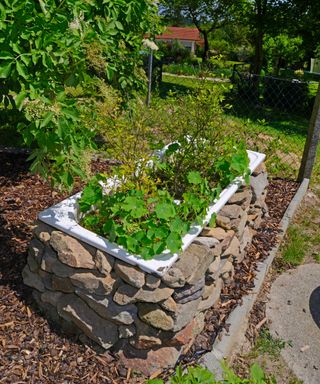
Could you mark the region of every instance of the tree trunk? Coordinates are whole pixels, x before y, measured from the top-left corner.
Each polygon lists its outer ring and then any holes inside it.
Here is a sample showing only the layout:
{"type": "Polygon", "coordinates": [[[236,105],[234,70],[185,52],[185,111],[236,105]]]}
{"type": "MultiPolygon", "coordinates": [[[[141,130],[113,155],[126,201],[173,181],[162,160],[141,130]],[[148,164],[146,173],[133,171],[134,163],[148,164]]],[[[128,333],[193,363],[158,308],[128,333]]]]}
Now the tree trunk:
{"type": "Polygon", "coordinates": [[[264,34],[262,30],[259,30],[257,34],[255,48],[255,52],[254,69],[254,73],[259,75],[262,69],[263,63],[263,40],[264,34]]]}
{"type": "Polygon", "coordinates": [[[204,37],[204,41],[203,58],[203,62],[206,62],[208,58],[210,46],[209,48],[209,42],[208,35],[209,35],[208,31],[202,31],[203,37],[204,37]]]}
{"type": "Polygon", "coordinates": [[[256,30],[255,53],[254,68],[254,73],[259,75],[262,69],[263,63],[263,46],[264,30],[264,26],[266,13],[267,1],[265,0],[256,0],[256,20],[255,24],[256,30]]]}

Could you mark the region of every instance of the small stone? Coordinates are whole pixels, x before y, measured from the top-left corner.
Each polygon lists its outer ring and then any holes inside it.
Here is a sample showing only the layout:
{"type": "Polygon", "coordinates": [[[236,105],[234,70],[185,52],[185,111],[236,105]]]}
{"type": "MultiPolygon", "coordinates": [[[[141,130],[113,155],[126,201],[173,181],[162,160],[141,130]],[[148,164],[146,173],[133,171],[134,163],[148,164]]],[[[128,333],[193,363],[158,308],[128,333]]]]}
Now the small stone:
{"type": "Polygon", "coordinates": [[[136,329],[134,325],[132,324],[130,325],[120,325],[118,329],[119,337],[121,339],[126,339],[132,337],[136,334],[136,329]]]}
{"type": "Polygon", "coordinates": [[[196,336],[203,330],[204,326],[204,315],[200,312],[196,317],[195,319],[194,319],[181,330],[174,335],[167,343],[167,345],[174,346],[181,346],[186,345],[193,341],[196,336]]]}
{"type": "Polygon", "coordinates": [[[220,243],[216,238],[207,236],[208,237],[203,236],[199,236],[192,242],[195,244],[203,245],[209,247],[209,248],[213,248],[221,244],[220,243]]]}
{"type": "Polygon", "coordinates": [[[158,277],[150,274],[147,274],[146,276],[145,283],[148,288],[155,289],[159,287],[161,283],[161,278],[158,277]]]}
{"type": "Polygon", "coordinates": [[[253,236],[255,235],[255,231],[252,229],[248,227],[247,226],[244,230],[242,238],[240,242],[240,251],[241,253],[244,252],[244,251],[247,246],[247,245],[251,244],[253,236]]]}
{"type": "Polygon", "coordinates": [[[113,297],[113,299],[117,304],[122,305],[126,305],[130,303],[134,303],[136,300],[136,295],[138,291],[138,289],[133,287],[133,286],[125,284],[121,284],[118,288],[113,297]]]}
{"type": "Polygon", "coordinates": [[[216,282],[206,289],[206,294],[208,297],[200,302],[200,303],[198,307],[198,311],[205,311],[208,309],[212,307],[219,301],[222,288],[223,284],[223,281],[219,278],[216,282]]]}
{"type": "Polygon", "coordinates": [[[71,267],[75,268],[94,269],[95,265],[93,257],[94,248],[86,244],[84,244],[74,238],[63,233],[58,231],[52,231],[51,236],[50,243],[54,250],[57,251],[58,259],[63,263],[71,267]]]}
{"type": "Polygon", "coordinates": [[[203,276],[196,284],[192,285],[187,285],[182,288],[178,289],[176,289],[173,295],[174,300],[179,303],[185,303],[189,301],[194,300],[201,296],[202,294],[202,290],[205,284],[205,277],[203,276]]]}
{"type": "Polygon", "coordinates": [[[220,276],[226,285],[232,281],[234,274],[234,268],[233,263],[228,260],[223,260],[221,264],[220,271],[220,276]]]}
{"type": "Polygon", "coordinates": [[[70,278],[63,278],[53,275],[52,278],[52,289],[58,291],[60,291],[66,293],[73,293],[74,291],[74,287],[69,279],[70,278]]]}
{"type": "Polygon", "coordinates": [[[215,258],[215,259],[210,265],[206,273],[205,278],[206,283],[210,283],[214,282],[217,278],[219,269],[220,268],[221,256],[215,258]]]}
{"type": "Polygon", "coordinates": [[[47,272],[52,273],[60,277],[68,277],[74,273],[74,269],[60,262],[57,258],[57,256],[54,250],[49,246],[48,245],[45,249],[44,253],[42,258],[41,267],[42,270],[47,272]]]}
{"type": "Polygon", "coordinates": [[[260,174],[254,177],[251,177],[250,184],[252,189],[253,195],[251,203],[252,202],[253,203],[258,200],[265,190],[268,184],[267,174],[265,173],[260,173],[260,174]]]}
{"type": "Polygon", "coordinates": [[[120,277],[126,282],[131,285],[137,288],[141,288],[145,283],[145,274],[140,270],[136,267],[120,261],[117,261],[114,267],[117,274],[120,277]]]}
{"type": "Polygon", "coordinates": [[[50,239],[51,234],[54,230],[54,228],[40,221],[38,221],[37,220],[36,225],[33,230],[33,234],[42,242],[44,243],[48,243],[50,239]]]}
{"type": "Polygon", "coordinates": [[[177,310],[177,304],[172,297],[167,298],[165,301],[160,304],[161,307],[167,311],[175,313],[177,310]]]}
{"type": "Polygon", "coordinates": [[[40,241],[34,238],[35,239],[32,239],[29,245],[28,251],[28,255],[32,257],[36,262],[38,265],[39,266],[40,266],[42,257],[44,250],[45,247],[44,246],[40,241]]]}
{"type": "Polygon", "coordinates": [[[216,225],[226,230],[230,230],[231,229],[230,220],[229,218],[218,214],[216,218],[216,225]]]}
{"type": "Polygon", "coordinates": [[[161,285],[160,287],[154,290],[152,289],[143,288],[138,291],[136,295],[136,301],[139,301],[151,303],[156,303],[165,300],[171,296],[173,294],[174,290],[171,288],[164,286],[166,285],[161,285]]]}
{"type": "Polygon", "coordinates": [[[114,257],[102,251],[97,249],[95,256],[95,265],[99,272],[105,275],[106,275],[110,274],[113,268],[115,261],[114,257]]]}
{"type": "Polygon", "coordinates": [[[239,257],[240,253],[240,243],[237,237],[234,237],[231,242],[229,246],[225,251],[222,256],[222,258],[227,258],[231,257],[235,258],[239,257]]]}
{"type": "Polygon", "coordinates": [[[48,303],[56,307],[58,302],[61,298],[63,294],[61,292],[57,292],[47,291],[41,294],[41,298],[42,302],[48,303]]]}
{"type": "Polygon", "coordinates": [[[39,266],[34,257],[29,253],[27,257],[27,262],[29,267],[32,272],[37,272],[39,268],[39,266]]]}
{"type": "Polygon", "coordinates": [[[244,213],[239,222],[239,223],[236,224],[236,228],[232,223],[232,227],[235,231],[238,238],[242,238],[243,234],[247,221],[248,217],[247,213],[244,213]]]}
{"type": "Polygon", "coordinates": [[[196,299],[198,300],[191,301],[184,304],[177,304],[177,310],[175,314],[173,315],[174,319],[174,324],[173,331],[176,332],[180,330],[185,327],[188,323],[192,321],[198,311],[198,307],[201,301],[201,298],[196,299]]]}
{"type": "Polygon", "coordinates": [[[241,217],[241,216],[243,212],[242,207],[236,204],[229,204],[227,205],[226,205],[220,210],[219,215],[231,219],[235,219],[241,217]]]}
{"type": "Polygon", "coordinates": [[[141,335],[135,340],[130,340],[130,343],[134,348],[144,350],[154,348],[161,345],[162,343],[161,339],[151,336],[141,335]]]}
{"type": "Polygon", "coordinates": [[[105,296],[100,296],[88,293],[81,290],[76,290],[76,294],[82,299],[100,316],[113,322],[121,324],[129,325],[133,323],[137,315],[137,307],[134,305],[120,306],[113,302],[111,295],[105,296]]]}
{"type": "Polygon", "coordinates": [[[266,173],[266,168],[265,163],[262,163],[253,171],[252,176],[256,176],[260,174],[261,173],[266,173]]]}
{"type": "Polygon", "coordinates": [[[141,320],[154,327],[155,328],[167,331],[171,330],[174,326],[174,322],[172,318],[173,317],[168,316],[159,306],[152,304],[139,304],[139,316],[141,320]]]}
{"type": "Polygon", "coordinates": [[[183,287],[185,284],[185,277],[181,271],[180,269],[173,267],[166,272],[162,278],[162,281],[167,285],[170,287],[174,288],[183,287]]]}
{"type": "Polygon", "coordinates": [[[38,291],[43,292],[45,291],[45,287],[43,282],[39,275],[31,271],[28,265],[26,265],[22,272],[23,282],[27,285],[38,290],[38,291]]]}
{"type": "Polygon", "coordinates": [[[251,201],[252,197],[252,191],[248,188],[244,189],[244,190],[234,194],[229,200],[228,203],[231,204],[235,204],[239,205],[244,209],[246,209],[249,205],[251,201]]]}
{"type": "Polygon", "coordinates": [[[75,273],[70,276],[71,283],[76,287],[87,291],[91,293],[97,293],[95,294],[105,295],[110,294],[112,290],[116,281],[111,275],[104,277],[100,277],[90,272],[84,272],[82,273],[75,273]]]}
{"type": "Polygon", "coordinates": [[[229,237],[232,237],[234,234],[235,233],[231,230],[227,231],[220,227],[210,228],[211,227],[207,227],[203,229],[201,233],[201,236],[204,236],[213,237],[220,241],[222,241],[229,237]]]}
{"type": "Polygon", "coordinates": [[[74,295],[63,295],[63,298],[58,303],[58,311],[59,315],[68,321],[72,321],[79,328],[84,332],[84,334],[96,342],[104,348],[109,349],[118,339],[118,326],[109,321],[100,317],[78,297],[74,295]]]}
{"type": "Polygon", "coordinates": [[[54,290],[52,288],[52,279],[53,275],[44,271],[40,269],[38,272],[37,272],[43,283],[46,289],[50,290],[54,290]]]}
{"type": "Polygon", "coordinates": [[[174,347],[164,347],[153,350],[153,349],[147,351],[145,350],[138,350],[132,347],[133,346],[129,346],[121,351],[119,353],[120,362],[125,366],[134,370],[135,371],[140,372],[149,377],[154,373],[164,369],[164,367],[171,368],[169,367],[174,367],[180,355],[180,351],[174,347]]]}

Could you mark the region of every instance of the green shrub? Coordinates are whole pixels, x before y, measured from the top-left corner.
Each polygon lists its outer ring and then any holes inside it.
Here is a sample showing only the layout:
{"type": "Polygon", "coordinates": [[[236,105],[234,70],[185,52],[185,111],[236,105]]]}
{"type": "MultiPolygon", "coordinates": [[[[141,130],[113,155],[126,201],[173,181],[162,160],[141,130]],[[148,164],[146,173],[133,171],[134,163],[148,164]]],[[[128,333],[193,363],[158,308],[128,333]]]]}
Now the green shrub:
{"type": "Polygon", "coordinates": [[[118,90],[125,101],[145,86],[145,76],[140,66],[142,41],[145,33],[153,33],[157,22],[157,8],[151,0],[95,0],[87,1],[77,0],[49,1],[19,0],[3,0],[0,5],[0,94],[2,105],[0,112],[8,110],[19,117],[19,128],[27,145],[36,148],[31,157],[33,161],[32,170],[40,172],[43,176],[53,176],[53,180],[71,186],[75,175],[83,176],[82,154],[85,149],[92,146],[92,141],[99,104],[105,93],[100,91],[107,83],[118,90]],[[87,126],[88,116],[93,125],[87,126]]]}
{"type": "MultiPolygon", "coordinates": [[[[247,153],[243,144],[234,134],[228,136],[226,128],[223,124],[221,104],[222,98],[220,89],[206,90],[182,99],[172,99],[169,111],[164,111],[165,120],[158,123],[157,128],[148,126],[147,122],[138,110],[133,110],[127,118],[120,119],[115,125],[111,135],[106,138],[107,144],[121,164],[113,169],[109,175],[97,175],[85,189],[79,202],[80,209],[83,214],[82,224],[87,228],[126,248],[129,252],[140,256],[145,259],[150,259],[168,249],[174,253],[181,250],[183,235],[187,233],[193,223],[201,223],[206,215],[209,204],[217,198],[221,190],[238,176],[247,176],[249,163],[247,153]],[[161,158],[154,156],[154,150],[162,148],[165,143],[171,143],[161,158]],[[102,183],[108,183],[108,176],[114,182],[105,189],[102,183]]],[[[157,115],[161,116],[163,111],[157,109],[157,115]]]]}
{"type": "MultiPolygon", "coordinates": [[[[227,365],[223,364],[224,380],[220,381],[216,381],[214,374],[208,370],[199,366],[193,367],[189,367],[186,373],[183,373],[181,367],[178,367],[174,376],[170,380],[170,384],[276,384],[275,379],[267,377],[261,368],[256,364],[252,365],[250,372],[250,377],[247,379],[243,379],[236,375],[227,365]]],[[[146,384],[164,384],[164,381],[160,379],[153,380],[149,380],[146,384]]]]}

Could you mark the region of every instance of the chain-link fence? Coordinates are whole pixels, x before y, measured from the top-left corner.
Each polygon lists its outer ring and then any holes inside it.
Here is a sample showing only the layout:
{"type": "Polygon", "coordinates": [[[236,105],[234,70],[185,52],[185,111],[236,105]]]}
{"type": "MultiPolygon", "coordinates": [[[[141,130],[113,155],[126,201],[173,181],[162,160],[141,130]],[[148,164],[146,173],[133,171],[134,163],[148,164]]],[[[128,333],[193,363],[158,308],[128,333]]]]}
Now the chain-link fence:
{"type": "Polygon", "coordinates": [[[239,126],[244,127],[246,139],[250,148],[266,153],[268,170],[272,176],[296,179],[298,175],[308,131],[309,123],[318,86],[318,82],[308,82],[297,79],[286,79],[269,76],[260,76],[234,70],[231,80],[232,84],[231,91],[227,93],[225,109],[227,114],[233,119],[239,120],[239,126]]]}

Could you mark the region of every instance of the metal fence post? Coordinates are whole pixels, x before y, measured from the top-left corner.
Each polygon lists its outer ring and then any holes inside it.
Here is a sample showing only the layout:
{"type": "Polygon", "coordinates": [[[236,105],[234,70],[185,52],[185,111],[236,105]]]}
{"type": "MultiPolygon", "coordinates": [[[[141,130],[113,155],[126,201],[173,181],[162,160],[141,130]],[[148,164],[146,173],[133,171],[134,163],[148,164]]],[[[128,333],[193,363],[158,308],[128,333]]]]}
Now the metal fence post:
{"type": "Polygon", "coordinates": [[[151,99],[152,85],[152,81],[153,63],[153,51],[154,50],[150,49],[148,63],[148,91],[146,103],[148,107],[150,107],[151,99]]]}
{"type": "Polygon", "coordinates": [[[307,139],[305,144],[304,151],[300,168],[298,177],[298,181],[302,182],[304,178],[310,179],[316,158],[317,154],[317,149],[319,141],[320,133],[320,82],[318,88],[318,89],[311,117],[309,126],[307,139]]]}

